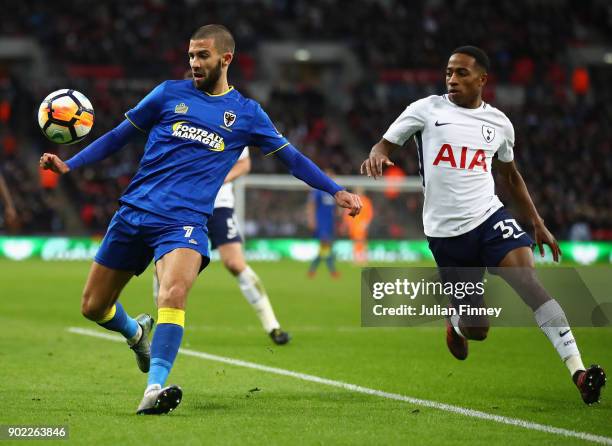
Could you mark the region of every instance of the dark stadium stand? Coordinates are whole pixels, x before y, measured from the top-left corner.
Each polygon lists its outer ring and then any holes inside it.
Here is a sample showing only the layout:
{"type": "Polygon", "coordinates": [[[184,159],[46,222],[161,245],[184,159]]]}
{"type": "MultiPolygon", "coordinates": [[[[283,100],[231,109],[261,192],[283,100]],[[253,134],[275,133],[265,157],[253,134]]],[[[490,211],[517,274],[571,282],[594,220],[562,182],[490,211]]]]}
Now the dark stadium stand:
{"type": "MultiPolygon", "coordinates": [[[[516,135],[516,160],[539,210],[550,229],[560,238],[612,240],[612,129],[612,87],[610,83],[612,65],[584,63],[576,55],[582,48],[612,41],[612,8],[607,1],[476,1],[470,2],[434,0],[414,2],[369,0],[360,2],[316,0],[256,1],[148,1],[128,3],[117,0],[97,3],[93,8],[86,1],[46,1],[24,0],[0,17],[0,39],[33,39],[42,51],[46,79],[40,79],[19,64],[4,63],[0,69],[1,162],[19,204],[23,233],[63,231],[71,215],[78,215],[83,233],[102,233],[116,207],[116,201],[137,166],[143,142],[134,142],[110,159],[67,176],[60,189],[75,209],[59,212],[52,204],[31,163],[42,150],[58,151],[65,158],[84,145],[58,147],[46,142],[35,125],[35,109],[40,99],[56,88],[74,87],[88,96],[95,105],[96,121],[90,141],[120,122],[122,115],[161,79],[181,78],[187,66],[186,43],[192,31],[204,23],[223,23],[235,33],[238,54],[230,70],[230,79],[244,94],[265,98],[264,106],[282,133],[323,167],[331,167],[339,174],[357,174],[362,159],[404,107],[413,100],[444,91],[443,69],[451,49],[465,43],[477,44],[488,52],[493,65],[486,100],[504,111],[514,124],[516,135]],[[262,73],[266,63],[258,51],[259,45],[266,41],[334,42],[356,55],[362,73],[360,81],[333,92],[343,97],[342,106],[320,87],[322,80],[302,63],[296,74],[271,85],[262,73]],[[75,21],[71,17],[79,5],[88,12],[75,21]],[[454,18],[461,8],[462,21],[454,18]]],[[[399,155],[397,164],[409,175],[418,175],[416,153],[411,145],[399,155]]],[[[253,173],[286,173],[281,163],[254,155],[253,173]]],[[[420,212],[420,205],[411,199],[410,203],[394,204],[378,213],[392,219],[396,212],[420,212]]],[[[296,223],[293,234],[304,235],[306,227],[296,223]]],[[[260,207],[253,214],[271,215],[260,207]]],[[[405,236],[396,230],[386,236],[405,236]]]]}

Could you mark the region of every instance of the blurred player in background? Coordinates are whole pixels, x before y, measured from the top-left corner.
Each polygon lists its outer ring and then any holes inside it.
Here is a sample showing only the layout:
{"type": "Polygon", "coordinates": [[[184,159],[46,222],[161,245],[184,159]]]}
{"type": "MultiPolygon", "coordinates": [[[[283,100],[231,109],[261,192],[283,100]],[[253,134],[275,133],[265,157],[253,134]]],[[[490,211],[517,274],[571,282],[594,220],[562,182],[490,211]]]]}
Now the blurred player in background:
{"type": "Polygon", "coordinates": [[[258,103],[244,97],[227,83],[227,70],[234,57],[234,38],[222,25],[206,25],[195,31],[189,43],[188,56],[194,79],[166,81],[159,85],[136,106],[125,114],[126,118],[121,124],[92,143],[65,163],[56,155],[44,153],[39,166],[61,174],[108,157],[141,132],[148,134],[145,151],[138,170],[120,200],[121,205],[112,220],[93,263],[84,289],[81,308],[84,316],[108,329],[122,334],[136,353],[139,368],[148,374],[148,382],[136,414],[161,414],[174,410],[182,399],[182,389],[175,385],[164,387],[183,337],[187,295],[199,273],[209,263],[208,242],[205,225],[212,212],[215,198],[224,180],[246,146],[257,146],[267,155],[276,155],[297,178],[334,196],[336,203],[356,215],[360,210],[359,197],[344,190],[297,150],[279,133],[258,103]],[[133,276],[143,272],[154,258],[159,279],[158,324],[150,347],[148,337],[153,324],[152,317],[145,315],[132,319],[117,300],[123,288],[133,276]]]}
{"type": "Polygon", "coordinates": [[[366,196],[363,187],[358,187],[353,192],[360,196],[362,207],[360,214],[354,218],[349,218],[347,215],[343,216],[343,225],[346,229],[349,237],[353,243],[353,256],[354,262],[358,265],[363,265],[367,263],[368,257],[368,232],[369,226],[373,218],[373,206],[371,200],[366,196]]]}
{"type": "MultiPolygon", "coordinates": [[[[448,94],[427,97],[410,104],[372,149],[368,158],[362,163],[361,172],[375,178],[382,175],[383,167],[393,165],[388,156],[414,135],[417,146],[425,198],[423,210],[424,230],[438,267],[475,267],[479,277],[471,279],[481,282],[486,267],[503,277],[532,309],[537,322],[564,362],[585,403],[599,402],[601,389],[606,381],[604,370],[596,365],[585,368],[564,311],[542,286],[535,273],[534,257],[531,249],[533,241],[504,208],[496,195],[491,166],[496,155],[495,166],[523,217],[532,227],[541,255],[544,243],[551,248],[554,260],[558,261],[561,253],[557,242],[536,210],[523,179],[514,162],[514,130],[510,121],[503,113],[482,100],[482,90],[486,83],[490,64],[487,54],[477,47],[465,46],[453,51],[446,68],[446,83],[448,94]]],[[[468,352],[468,339],[481,341],[486,338],[489,327],[488,319],[481,317],[466,318],[454,315],[447,322],[447,346],[457,359],[466,359],[468,352]]],[[[481,296],[468,304],[475,306],[484,306],[481,296]]],[[[461,301],[451,298],[452,304],[456,309],[461,301]]],[[[442,280],[447,274],[441,269],[442,280]]]]}
{"type": "Polygon", "coordinates": [[[4,209],[4,225],[7,230],[11,230],[16,229],[18,225],[18,221],[16,209],[9,189],[1,170],[0,171],[0,197],[1,197],[4,209]]]}
{"type": "MultiPolygon", "coordinates": [[[[313,235],[319,242],[319,253],[311,263],[308,270],[308,276],[313,278],[321,261],[325,259],[326,264],[330,275],[334,278],[338,278],[339,274],[335,266],[335,256],[333,250],[333,242],[335,237],[336,213],[336,207],[332,198],[327,194],[323,193],[319,190],[313,190],[309,196],[307,204],[307,218],[309,230],[313,231],[313,235]]],[[[333,177],[333,171],[326,169],[327,174],[333,177]]]]}
{"type": "MultiPolygon", "coordinates": [[[[266,291],[261,280],[245,261],[242,245],[242,240],[234,214],[235,200],[233,190],[233,181],[239,177],[248,174],[251,168],[251,162],[249,154],[249,148],[245,147],[236,163],[229,172],[215,199],[213,213],[207,223],[208,233],[212,249],[218,249],[222,261],[227,270],[237,279],[240,290],[257,315],[265,331],[276,345],[283,345],[289,342],[290,335],[282,330],[273,310],[266,291]]],[[[159,283],[156,272],[154,272],[154,296],[156,303],[159,292],[159,283]]]]}

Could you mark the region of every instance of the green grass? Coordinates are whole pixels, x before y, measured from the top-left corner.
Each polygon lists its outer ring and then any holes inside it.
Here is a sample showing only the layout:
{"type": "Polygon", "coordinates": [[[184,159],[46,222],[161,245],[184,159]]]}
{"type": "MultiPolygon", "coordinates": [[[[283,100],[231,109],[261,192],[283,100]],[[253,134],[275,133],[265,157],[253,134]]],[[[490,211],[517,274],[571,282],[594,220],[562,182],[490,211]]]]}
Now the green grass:
{"type": "MultiPolygon", "coordinates": [[[[578,444],[580,440],[514,427],[249,369],[179,355],[169,381],[183,386],[185,398],[175,413],[161,417],[137,417],[133,414],[140,400],[146,379],[137,369],[132,353],[124,344],[68,333],[67,326],[97,328],[79,315],[79,300],[89,263],[0,262],[0,424],[67,424],[70,429],[70,443],[79,444],[320,444],[506,444],[578,444]]],[[[360,328],[359,268],[341,264],[341,280],[328,279],[323,269],[315,280],[305,279],[306,264],[291,262],[251,264],[265,283],[281,324],[294,335],[292,343],[284,347],[273,346],[239,292],[236,283],[219,264],[213,264],[201,276],[190,294],[183,347],[387,391],[573,430],[612,437],[612,394],[605,392],[602,404],[586,408],[555,351],[537,328],[493,328],[485,343],[470,343],[470,358],[459,363],[447,352],[441,328],[360,328]]],[[[580,328],[574,330],[585,361],[612,367],[612,330],[580,328]]],[[[149,272],[129,283],[121,299],[129,313],[154,312],[149,272]]]]}

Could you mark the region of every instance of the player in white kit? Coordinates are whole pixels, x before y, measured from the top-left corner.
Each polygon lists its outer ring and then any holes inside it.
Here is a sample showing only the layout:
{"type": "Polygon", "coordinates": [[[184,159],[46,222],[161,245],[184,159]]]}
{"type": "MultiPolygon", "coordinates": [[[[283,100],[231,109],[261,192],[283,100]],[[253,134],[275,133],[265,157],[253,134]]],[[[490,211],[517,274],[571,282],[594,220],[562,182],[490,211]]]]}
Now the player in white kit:
{"type": "MultiPolygon", "coordinates": [[[[237,279],[240,290],[259,318],[263,328],[275,344],[282,345],[290,342],[290,334],[281,329],[261,280],[245,261],[242,245],[242,241],[234,214],[235,201],[232,182],[237,178],[248,173],[251,169],[251,164],[248,147],[245,147],[238,160],[228,174],[215,199],[213,213],[207,222],[208,236],[211,242],[212,249],[218,249],[222,261],[227,270],[237,279]]],[[[154,275],[154,297],[156,298],[158,290],[157,276],[154,275]]]]}
{"type": "MultiPolygon", "coordinates": [[[[514,128],[505,114],[482,100],[482,90],[487,81],[489,60],[485,52],[475,46],[463,46],[453,51],[446,67],[447,94],[427,97],[410,104],[373,148],[361,167],[361,173],[376,178],[382,175],[383,167],[393,165],[388,156],[413,136],[417,145],[420,170],[424,191],[423,223],[425,233],[444,282],[456,280],[458,271],[466,271],[461,267],[471,267],[469,281],[481,281],[486,267],[503,277],[532,309],[537,323],[556,349],[567,367],[586,404],[599,402],[601,390],[606,381],[604,370],[596,365],[585,368],[565,314],[558,302],[549,295],[537,278],[532,250],[533,241],[505,209],[497,196],[490,168],[494,165],[522,216],[532,227],[536,244],[543,256],[543,244],[550,246],[555,262],[561,253],[557,242],[545,226],[532,201],[526,186],[514,162],[514,128]]],[[[467,317],[455,315],[447,320],[447,346],[456,359],[466,359],[468,352],[468,340],[485,340],[490,324],[486,317],[467,317]]],[[[451,303],[456,309],[461,301],[451,297],[451,303]]],[[[470,305],[483,306],[484,301],[476,299],[470,305]]]]}

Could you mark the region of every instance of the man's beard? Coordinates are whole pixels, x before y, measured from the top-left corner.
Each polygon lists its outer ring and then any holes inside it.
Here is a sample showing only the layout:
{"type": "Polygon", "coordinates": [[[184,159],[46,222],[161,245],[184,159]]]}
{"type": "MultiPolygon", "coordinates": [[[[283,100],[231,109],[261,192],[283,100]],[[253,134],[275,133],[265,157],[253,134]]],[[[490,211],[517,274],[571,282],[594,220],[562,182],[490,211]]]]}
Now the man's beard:
{"type": "Polygon", "coordinates": [[[214,88],[218,81],[221,76],[221,61],[220,59],[216,67],[209,71],[208,75],[202,80],[199,85],[194,79],[194,84],[196,88],[202,91],[210,93],[214,90],[214,88]]]}

